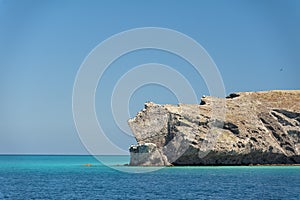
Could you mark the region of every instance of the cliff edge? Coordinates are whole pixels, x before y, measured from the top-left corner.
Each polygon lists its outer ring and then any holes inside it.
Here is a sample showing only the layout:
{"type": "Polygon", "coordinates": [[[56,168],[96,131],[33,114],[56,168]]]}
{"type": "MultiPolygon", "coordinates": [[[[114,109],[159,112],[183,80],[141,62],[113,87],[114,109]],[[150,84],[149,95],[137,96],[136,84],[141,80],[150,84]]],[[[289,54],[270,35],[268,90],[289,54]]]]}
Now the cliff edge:
{"type": "Polygon", "coordinates": [[[246,92],[234,93],[225,98],[207,97],[202,97],[200,105],[196,104],[161,105],[150,102],[145,103],[145,108],[141,111],[133,118],[128,121],[130,127],[138,143],[137,145],[131,145],[129,149],[131,157],[130,161],[130,165],[150,166],[173,165],[235,165],[268,164],[300,164],[300,90],[287,91],[279,90],[277,91],[253,92],[246,92]]]}

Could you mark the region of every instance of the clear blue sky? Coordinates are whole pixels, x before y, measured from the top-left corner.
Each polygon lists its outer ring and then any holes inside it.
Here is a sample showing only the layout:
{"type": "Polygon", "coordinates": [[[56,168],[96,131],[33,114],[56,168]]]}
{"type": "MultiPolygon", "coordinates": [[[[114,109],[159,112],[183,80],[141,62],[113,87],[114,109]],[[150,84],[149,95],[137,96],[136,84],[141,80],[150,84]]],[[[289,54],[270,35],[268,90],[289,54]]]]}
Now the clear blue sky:
{"type": "MultiPolygon", "coordinates": [[[[253,91],[277,89],[300,89],[300,1],[170,1],[78,1],[29,1],[0,0],[0,154],[20,153],[51,154],[83,154],[87,153],[80,141],[75,128],[72,115],[72,90],[77,71],[84,59],[92,49],[102,41],[116,33],[137,27],[162,27],[177,30],[193,38],[204,47],[213,59],[220,70],[227,93],[238,91],[253,91]]],[[[197,93],[198,98],[207,93],[207,89],[201,77],[195,75],[194,70],[181,66],[189,65],[182,60],[169,54],[155,50],[144,50],[129,54],[117,60],[106,73],[98,88],[103,94],[96,93],[97,116],[105,121],[105,131],[111,133],[111,140],[125,150],[135,139],[126,136],[115,126],[109,113],[110,97],[114,84],[126,71],[137,65],[150,62],[164,63],[174,67],[190,81],[197,93]]],[[[143,107],[144,102],[150,100],[160,103],[177,103],[176,98],[169,90],[157,85],[148,85],[136,91],[131,99],[129,107],[132,116],[143,107]]]]}

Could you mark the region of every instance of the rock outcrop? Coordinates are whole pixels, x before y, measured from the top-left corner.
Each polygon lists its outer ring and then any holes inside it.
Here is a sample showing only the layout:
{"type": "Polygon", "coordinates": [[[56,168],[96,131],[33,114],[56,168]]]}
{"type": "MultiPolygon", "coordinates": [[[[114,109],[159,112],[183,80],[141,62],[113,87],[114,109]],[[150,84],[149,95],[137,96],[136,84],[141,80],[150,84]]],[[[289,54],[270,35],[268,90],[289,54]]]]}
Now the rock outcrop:
{"type": "Polygon", "coordinates": [[[300,164],[300,91],[269,91],[265,92],[245,92],[230,94],[227,98],[206,97],[202,97],[200,104],[159,105],[151,102],[146,103],[144,109],[128,122],[138,143],[137,145],[133,145],[129,148],[131,156],[130,165],[158,166],[163,165],[235,165],[268,164],[300,164]]]}

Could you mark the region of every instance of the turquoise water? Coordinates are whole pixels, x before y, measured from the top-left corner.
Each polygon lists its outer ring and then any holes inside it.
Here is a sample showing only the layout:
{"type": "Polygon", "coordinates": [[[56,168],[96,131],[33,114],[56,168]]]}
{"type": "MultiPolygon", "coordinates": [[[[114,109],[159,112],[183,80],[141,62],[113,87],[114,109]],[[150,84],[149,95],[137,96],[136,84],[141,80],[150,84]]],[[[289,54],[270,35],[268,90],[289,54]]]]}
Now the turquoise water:
{"type": "MultiPolygon", "coordinates": [[[[110,168],[101,164],[98,160],[91,156],[0,156],[0,199],[300,199],[300,166],[252,167],[168,167],[148,173],[127,173],[110,168]],[[93,165],[89,167],[83,165],[88,163],[93,165]]],[[[101,158],[104,162],[121,170],[129,168],[135,171],[139,171],[144,168],[136,167],[116,166],[118,165],[128,163],[130,157],[126,156],[102,156],[101,158]]]]}

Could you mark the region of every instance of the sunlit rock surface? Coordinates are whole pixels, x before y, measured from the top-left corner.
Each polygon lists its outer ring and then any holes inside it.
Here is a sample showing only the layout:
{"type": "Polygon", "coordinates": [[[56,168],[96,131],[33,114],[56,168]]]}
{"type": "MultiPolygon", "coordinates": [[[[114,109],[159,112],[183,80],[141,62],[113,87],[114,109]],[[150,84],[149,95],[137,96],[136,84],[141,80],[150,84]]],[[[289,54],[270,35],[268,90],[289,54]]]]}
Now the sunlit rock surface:
{"type": "Polygon", "coordinates": [[[129,148],[131,156],[130,165],[158,166],[161,165],[240,165],[263,164],[300,164],[300,91],[280,91],[252,92],[245,92],[230,94],[227,98],[206,97],[202,97],[200,104],[159,105],[151,102],[146,103],[144,109],[128,122],[137,141],[138,145],[133,145],[129,148]]]}

